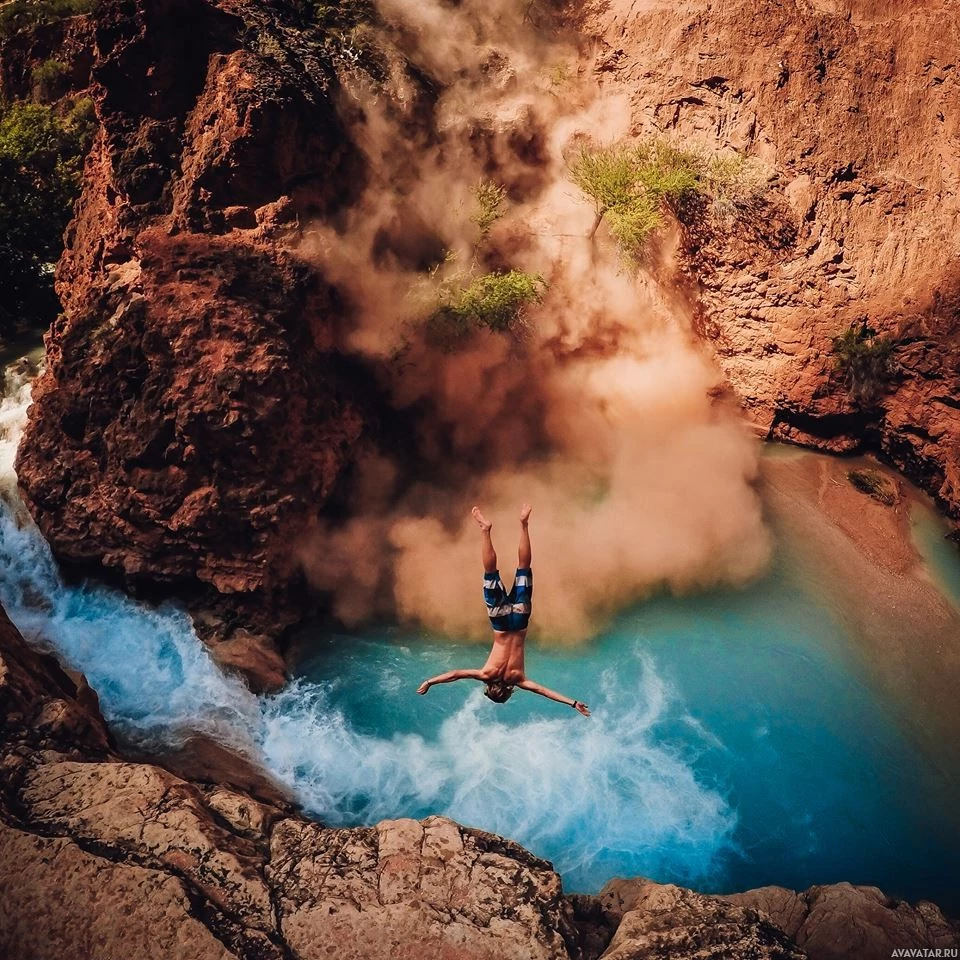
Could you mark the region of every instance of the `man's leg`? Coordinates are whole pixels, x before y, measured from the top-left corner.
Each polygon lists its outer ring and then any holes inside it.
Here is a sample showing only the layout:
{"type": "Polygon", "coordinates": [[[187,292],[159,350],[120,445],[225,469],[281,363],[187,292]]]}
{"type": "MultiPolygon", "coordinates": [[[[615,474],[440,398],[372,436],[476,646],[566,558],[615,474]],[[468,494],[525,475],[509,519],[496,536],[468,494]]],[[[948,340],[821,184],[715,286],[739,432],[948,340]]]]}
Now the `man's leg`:
{"type": "Polygon", "coordinates": [[[522,569],[527,569],[531,567],[532,561],[532,553],[528,527],[528,523],[532,508],[529,504],[525,504],[522,509],[520,514],[521,530],[518,553],[518,567],[522,569]]]}
{"type": "Polygon", "coordinates": [[[478,507],[475,506],[472,510],[472,514],[481,529],[482,547],[482,560],[485,572],[490,573],[497,570],[497,556],[493,546],[491,534],[492,524],[484,518],[478,507]]]}

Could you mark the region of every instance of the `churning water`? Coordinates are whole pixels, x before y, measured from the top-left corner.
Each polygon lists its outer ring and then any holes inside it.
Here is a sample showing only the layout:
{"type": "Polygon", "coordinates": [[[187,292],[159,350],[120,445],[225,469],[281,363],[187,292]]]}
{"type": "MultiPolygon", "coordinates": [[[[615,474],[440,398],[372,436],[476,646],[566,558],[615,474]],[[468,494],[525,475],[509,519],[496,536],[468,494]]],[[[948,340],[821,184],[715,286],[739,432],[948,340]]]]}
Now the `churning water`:
{"type": "Polygon", "coordinates": [[[684,599],[661,597],[625,613],[602,635],[577,649],[532,648],[527,655],[530,676],[591,704],[592,719],[520,691],[503,707],[489,703],[470,682],[435,687],[425,698],[414,694],[419,680],[455,665],[480,665],[485,649],[388,629],[347,637],[305,630],[300,677],[279,695],[258,697],[216,667],[195,636],[187,617],[173,607],[149,609],[102,585],[65,585],[44,541],[19,508],[11,464],[30,393],[25,375],[9,374],[0,414],[0,600],[31,643],[55,651],[64,662],[87,675],[116,734],[133,745],[162,752],[198,730],[247,754],[293,791],[308,812],[333,825],[369,823],[382,818],[440,813],[512,837],[555,863],[570,890],[595,890],[613,875],[644,875],[715,891],[774,883],[796,887],[845,879],[880,885],[890,893],[956,903],[957,883],[950,871],[960,859],[955,827],[937,806],[937,774],[913,748],[859,671],[840,620],[793,571],[783,555],[770,575],[747,590],[711,592],[684,599]]]}

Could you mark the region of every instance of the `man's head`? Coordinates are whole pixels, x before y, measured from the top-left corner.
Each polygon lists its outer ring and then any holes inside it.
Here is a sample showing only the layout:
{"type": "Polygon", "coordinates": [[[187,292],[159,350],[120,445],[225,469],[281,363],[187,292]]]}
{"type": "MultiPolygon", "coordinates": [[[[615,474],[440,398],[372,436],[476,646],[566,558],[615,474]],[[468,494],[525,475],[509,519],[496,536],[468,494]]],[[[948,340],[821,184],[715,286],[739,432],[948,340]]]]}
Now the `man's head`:
{"type": "Polygon", "coordinates": [[[511,697],[514,690],[513,685],[508,684],[502,680],[491,680],[486,683],[484,695],[494,702],[499,703],[504,703],[511,697]]]}

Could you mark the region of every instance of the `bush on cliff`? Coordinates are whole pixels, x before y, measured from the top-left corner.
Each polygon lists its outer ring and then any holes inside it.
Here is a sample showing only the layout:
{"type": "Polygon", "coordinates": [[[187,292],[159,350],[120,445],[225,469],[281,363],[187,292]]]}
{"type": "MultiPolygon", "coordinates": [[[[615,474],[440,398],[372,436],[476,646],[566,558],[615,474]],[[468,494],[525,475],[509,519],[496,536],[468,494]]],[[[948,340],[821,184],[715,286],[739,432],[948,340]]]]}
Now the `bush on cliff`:
{"type": "Polygon", "coordinates": [[[627,253],[637,253],[650,234],[662,224],[661,206],[665,200],[677,198],[687,191],[695,188],[697,182],[694,170],[679,156],[664,158],[642,148],[617,146],[597,149],[583,148],[571,164],[571,176],[575,184],[594,201],[595,218],[590,237],[594,236],[605,217],[612,234],[627,253]]]}
{"type": "Polygon", "coordinates": [[[768,178],[767,172],[759,162],[741,155],[719,156],[682,148],[662,138],[650,138],[635,144],[604,147],[582,147],[570,163],[571,180],[594,202],[595,220],[590,235],[592,239],[604,219],[623,252],[634,255],[640,252],[648,238],[663,222],[664,210],[697,193],[710,200],[710,213],[722,220],[727,220],[765,189],[768,178]]]}
{"type": "Polygon", "coordinates": [[[517,270],[492,272],[458,282],[450,280],[441,287],[440,305],[427,320],[427,331],[430,338],[442,346],[450,347],[474,329],[483,328],[500,333],[515,330],[524,323],[526,309],[532,304],[541,302],[547,284],[542,276],[517,270]]]}
{"type": "Polygon", "coordinates": [[[91,12],[96,8],[99,0],[8,0],[0,6],[0,37],[8,37],[23,30],[32,29],[40,24],[54,22],[68,17],[91,12]]]}
{"type": "Polygon", "coordinates": [[[475,201],[475,208],[470,218],[479,228],[481,242],[485,241],[494,223],[503,216],[507,194],[505,187],[494,182],[485,180],[478,184],[474,191],[475,201]]]}
{"type": "MultiPolygon", "coordinates": [[[[379,19],[375,3],[371,0],[343,0],[333,3],[316,0],[294,0],[300,14],[304,35],[310,44],[317,48],[323,62],[330,73],[329,79],[344,72],[351,73],[359,72],[378,82],[385,80],[388,72],[382,44],[383,38],[376,29],[379,19]]],[[[268,47],[261,46],[261,52],[272,54],[270,43],[279,43],[276,38],[262,38],[268,47]]]]}
{"type": "Polygon", "coordinates": [[[68,65],[52,57],[36,65],[31,72],[31,79],[33,83],[36,98],[42,101],[47,101],[57,98],[63,93],[66,76],[69,70],[68,65]]]}
{"type": "Polygon", "coordinates": [[[372,0],[341,0],[341,2],[329,3],[322,0],[304,0],[303,5],[317,26],[326,31],[344,30],[351,29],[362,23],[372,22],[376,17],[376,8],[372,0]]]}
{"type": "Polygon", "coordinates": [[[892,354],[895,346],[893,339],[887,336],[878,335],[876,331],[868,327],[865,321],[852,324],[841,334],[832,339],[832,349],[836,365],[843,375],[851,396],[857,403],[864,405],[874,403],[893,372],[892,354]]]}
{"type": "Polygon", "coordinates": [[[0,325],[8,329],[20,322],[50,318],[57,309],[52,280],[52,265],[59,258],[63,245],[63,233],[71,215],[73,203],[80,191],[82,158],[89,144],[91,126],[82,109],[75,107],[66,117],[60,117],[47,105],[15,103],[0,109],[0,305],[0,325]]]}

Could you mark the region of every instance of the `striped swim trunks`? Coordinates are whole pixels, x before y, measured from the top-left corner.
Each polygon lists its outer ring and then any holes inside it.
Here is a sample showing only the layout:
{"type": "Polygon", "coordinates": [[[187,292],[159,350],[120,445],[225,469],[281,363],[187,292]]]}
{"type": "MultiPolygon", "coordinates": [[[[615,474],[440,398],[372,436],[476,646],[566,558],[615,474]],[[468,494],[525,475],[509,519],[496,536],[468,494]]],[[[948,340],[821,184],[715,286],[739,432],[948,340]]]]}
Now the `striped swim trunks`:
{"type": "Polygon", "coordinates": [[[533,581],[531,568],[517,568],[513,586],[509,594],[505,589],[499,571],[484,573],[483,590],[484,599],[493,630],[500,632],[527,630],[531,612],[533,581]]]}

